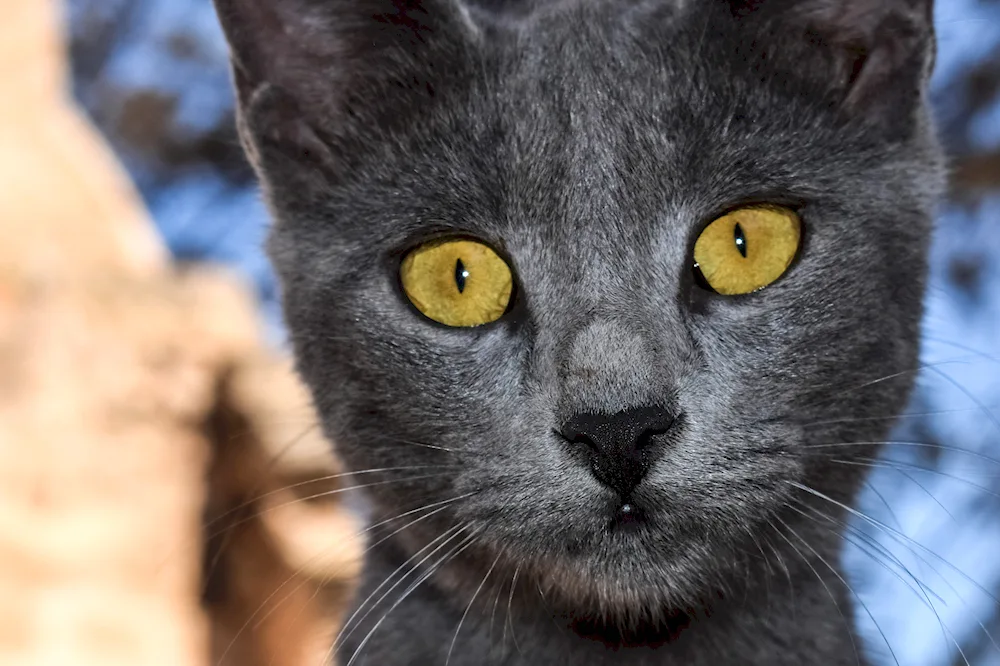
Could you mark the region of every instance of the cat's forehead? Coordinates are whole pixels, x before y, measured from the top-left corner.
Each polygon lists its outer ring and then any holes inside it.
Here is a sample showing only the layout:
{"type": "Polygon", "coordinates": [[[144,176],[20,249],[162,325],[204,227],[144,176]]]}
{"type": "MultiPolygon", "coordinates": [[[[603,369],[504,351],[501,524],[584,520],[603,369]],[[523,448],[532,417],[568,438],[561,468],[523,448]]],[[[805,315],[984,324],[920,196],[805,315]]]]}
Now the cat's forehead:
{"type": "MultiPolygon", "coordinates": [[[[881,34],[828,15],[832,3],[819,0],[701,0],[684,3],[665,0],[427,3],[436,10],[378,19],[340,2],[302,16],[295,0],[275,0],[276,8],[289,7],[279,34],[268,16],[256,16],[249,0],[226,0],[241,7],[230,14],[245,139],[266,163],[258,164],[274,208],[285,223],[311,225],[317,220],[351,247],[370,246],[372,230],[393,247],[436,232],[469,232],[491,241],[559,248],[562,241],[608,253],[648,247],[669,236],[673,246],[685,248],[699,225],[743,202],[825,198],[846,210],[864,205],[870,215],[885,215],[909,193],[929,189],[903,171],[930,150],[918,93],[926,75],[926,42],[907,42],[906,33],[881,34]],[[867,79],[850,79],[867,68],[839,45],[861,39],[876,60],[867,79]],[[789,18],[778,10],[786,5],[811,9],[789,18]],[[469,10],[458,16],[447,9],[461,6],[469,10]]],[[[890,13],[918,25],[909,0],[837,0],[871,17],[869,29],[890,13]]]]}
{"type": "Polygon", "coordinates": [[[599,200],[604,195],[633,193],[649,188],[697,195],[700,184],[725,198],[745,195],[741,179],[754,179],[762,191],[771,183],[807,174],[819,152],[836,162],[837,152],[824,142],[839,142],[830,105],[820,85],[782,80],[780,65],[755,71],[738,45],[719,43],[710,19],[682,14],[674,3],[632,3],[633,11],[612,10],[605,2],[590,5],[571,4],[490,36],[489,42],[471,55],[472,64],[433,72],[444,82],[434,103],[412,109],[418,119],[401,127],[402,142],[413,142],[404,158],[457,163],[455,169],[487,167],[506,170],[514,186],[554,190],[572,183],[581,189],[577,197],[599,200]]]}
{"type": "Polygon", "coordinates": [[[629,229],[657,220],[668,205],[701,207],[705,214],[745,198],[766,196],[794,187],[818,189],[854,158],[823,104],[741,80],[724,63],[697,61],[690,26],[677,22],[670,43],[641,41],[620,16],[616,28],[591,26],[580,32],[563,27],[557,38],[540,24],[534,39],[519,38],[494,48],[463,82],[448,89],[420,120],[403,127],[401,140],[409,149],[398,152],[400,169],[408,170],[413,188],[429,187],[438,201],[456,192],[485,188],[511,208],[510,220],[541,220],[552,226],[590,225],[596,220],[634,220],[629,229]]]}

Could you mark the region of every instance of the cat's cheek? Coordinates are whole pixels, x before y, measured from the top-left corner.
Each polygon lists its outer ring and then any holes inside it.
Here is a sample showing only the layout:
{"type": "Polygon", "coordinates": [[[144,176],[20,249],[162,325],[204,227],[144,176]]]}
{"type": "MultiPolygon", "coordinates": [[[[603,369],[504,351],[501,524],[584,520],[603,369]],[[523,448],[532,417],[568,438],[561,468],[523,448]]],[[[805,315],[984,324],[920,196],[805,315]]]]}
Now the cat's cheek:
{"type": "Polygon", "coordinates": [[[801,479],[806,467],[806,459],[799,451],[804,432],[800,426],[786,419],[770,419],[763,408],[757,408],[738,382],[729,381],[718,385],[710,383],[708,393],[690,391],[682,400],[688,418],[682,433],[664,453],[645,482],[648,492],[674,510],[696,514],[707,511],[720,515],[729,515],[741,521],[752,520],[780,507],[786,493],[785,484],[789,481],[801,479]]]}

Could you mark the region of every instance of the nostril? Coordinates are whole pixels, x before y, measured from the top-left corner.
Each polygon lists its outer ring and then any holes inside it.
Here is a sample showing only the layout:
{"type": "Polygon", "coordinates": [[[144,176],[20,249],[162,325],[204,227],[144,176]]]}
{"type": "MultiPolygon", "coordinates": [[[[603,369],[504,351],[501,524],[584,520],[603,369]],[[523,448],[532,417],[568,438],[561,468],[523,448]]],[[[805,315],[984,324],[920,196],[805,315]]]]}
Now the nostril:
{"type": "Polygon", "coordinates": [[[670,426],[666,427],[648,430],[640,434],[636,441],[636,448],[640,450],[649,446],[654,443],[654,438],[667,434],[671,430],[670,426]]]}
{"type": "Polygon", "coordinates": [[[598,448],[595,442],[590,438],[584,435],[578,435],[569,441],[574,444],[577,444],[586,446],[596,451],[598,448]]]}
{"type": "Polygon", "coordinates": [[[555,432],[569,443],[587,446],[597,453],[617,455],[641,450],[659,442],[657,438],[670,432],[676,427],[678,416],[671,410],[655,406],[634,408],[611,414],[587,413],[578,413],[568,420],[555,432]]]}
{"type": "Polygon", "coordinates": [[[571,444],[581,445],[591,449],[596,452],[600,449],[592,438],[578,431],[567,428],[560,430],[557,429],[553,430],[554,434],[563,439],[571,444]]]}

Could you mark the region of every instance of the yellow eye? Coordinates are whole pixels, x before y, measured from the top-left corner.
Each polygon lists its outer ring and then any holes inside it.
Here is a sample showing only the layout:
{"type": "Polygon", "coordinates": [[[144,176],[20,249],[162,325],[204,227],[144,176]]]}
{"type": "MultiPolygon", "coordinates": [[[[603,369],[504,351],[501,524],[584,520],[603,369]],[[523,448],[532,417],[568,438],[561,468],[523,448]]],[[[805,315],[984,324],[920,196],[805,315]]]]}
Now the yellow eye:
{"type": "Polygon", "coordinates": [[[513,287],[513,277],[508,264],[486,245],[470,240],[459,239],[429,243],[410,252],[401,264],[400,275],[404,292],[418,310],[431,319],[451,327],[474,327],[495,321],[505,313],[510,303],[513,287]]]}
{"type": "Polygon", "coordinates": [[[694,250],[694,259],[706,282],[717,293],[725,295],[738,295],[751,293],[771,284],[785,273],[796,256],[801,240],[801,220],[795,212],[789,209],[771,206],[757,206],[737,210],[714,221],[704,230],[696,242],[694,250]]]}

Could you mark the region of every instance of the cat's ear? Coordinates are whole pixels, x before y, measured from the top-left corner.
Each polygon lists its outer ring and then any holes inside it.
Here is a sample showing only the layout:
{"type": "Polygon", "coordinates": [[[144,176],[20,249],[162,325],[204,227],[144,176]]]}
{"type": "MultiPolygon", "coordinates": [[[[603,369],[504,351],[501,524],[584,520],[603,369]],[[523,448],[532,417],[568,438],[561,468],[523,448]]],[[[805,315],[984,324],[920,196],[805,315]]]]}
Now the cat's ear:
{"type": "Polygon", "coordinates": [[[376,111],[365,105],[395,104],[398,115],[405,115],[399,107],[399,94],[428,94],[428,71],[462,51],[463,46],[479,38],[475,26],[458,0],[213,0],[230,48],[233,74],[239,100],[240,130],[253,162],[260,162],[260,152],[272,149],[292,152],[295,159],[326,160],[330,142],[324,133],[337,126],[346,116],[366,116],[376,111]]]}
{"type": "Polygon", "coordinates": [[[911,100],[921,91],[933,68],[935,53],[933,14],[934,0],[728,0],[735,14],[746,17],[756,15],[790,28],[804,29],[817,43],[833,50],[836,69],[830,83],[840,87],[844,94],[843,103],[850,110],[861,112],[891,112],[891,108],[901,102],[900,95],[911,100]]]}

